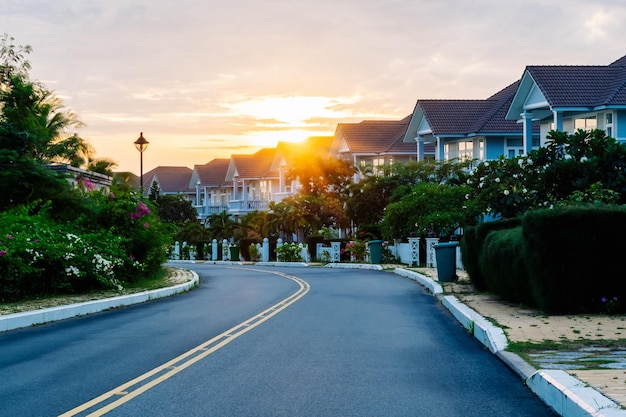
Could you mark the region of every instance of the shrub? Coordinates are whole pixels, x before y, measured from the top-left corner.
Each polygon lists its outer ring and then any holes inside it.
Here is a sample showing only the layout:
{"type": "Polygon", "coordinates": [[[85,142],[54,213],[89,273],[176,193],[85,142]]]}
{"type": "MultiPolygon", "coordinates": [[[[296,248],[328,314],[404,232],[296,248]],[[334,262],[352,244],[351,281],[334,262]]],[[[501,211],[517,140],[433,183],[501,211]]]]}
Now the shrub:
{"type": "Polygon", "coordinates": [[[535,300],[544,311],[554,313],[600,312],[602,299],[607,297],[621,300],[626,297],[626,282],[623,278],[623,238],[626,234],[626,208],[617,206],[599,206],[587,207],[577,206],[533,211],[526,214],[523,219],[523,232],[526,249],[526,258],[535,300]]]}
{"type": "Polygon", "coordinates": [[[276,248],[277,260],[284,262],[297,262],[302,261],[301,253],[303,248],[302,244],[294,243],[285,243],[276,248]]]}
{"type": "Polygon", "coordinates": [[[484,291],[488,290],[488,285],[486,282],[480,267],[480,259],[484,241],[487,236],[491,231],[507,229],[516,227],[521,224],[521,219],[517,218],[503,220],[481,223],[472,227],[466,228],[460,243],[463,262],[465,268],[475,288],[479,291],[484,291]]]}
{"type": "Polygon", "coordinates": [[[513,302],[534,306],[528,273],[525,265],[522,226],[489,232],[485,239],[479,261],[482,274],[489,289],[504,299],[513,302]]]}

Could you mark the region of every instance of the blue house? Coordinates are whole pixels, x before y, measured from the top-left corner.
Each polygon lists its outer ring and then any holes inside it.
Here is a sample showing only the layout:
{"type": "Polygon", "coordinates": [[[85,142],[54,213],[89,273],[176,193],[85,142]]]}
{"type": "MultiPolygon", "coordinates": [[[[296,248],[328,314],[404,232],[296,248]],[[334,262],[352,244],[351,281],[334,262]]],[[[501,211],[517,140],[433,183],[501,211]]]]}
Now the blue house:
{"type": "Polygon", "coordinates": [[[514,97],[506,115],[506,121],[522,122],[524,132],[523,139],[524,152],[528,152],[534,144],[535,136],[531,128],[540,123],[541,146],[545,143],[547,134],[551,129],[572,133],[579,129],[602,129],[608,135],[622,142],[626,141],[626,56],[606,66],[529,66],[525,69],[514,97]]]}
{"type": "MultiPolygon", "coordinates": [[[[505,117],[520,84],[519,80],[484,100],[418,100],[403,141],[417,143],[417,160],[429,159],[426,150],[429,145],[435,148],[435,160],[448,160],[457,158],[461,160],[474,159],[481,161],[494,159],[502,155],[513,157],[524,152],[523,142],[524,134],[523,126],[515,120],[507,120],[505,117]]],[[[531,126],[531,139],[534,146],[539,146],[539,125],[531,126]]]]}

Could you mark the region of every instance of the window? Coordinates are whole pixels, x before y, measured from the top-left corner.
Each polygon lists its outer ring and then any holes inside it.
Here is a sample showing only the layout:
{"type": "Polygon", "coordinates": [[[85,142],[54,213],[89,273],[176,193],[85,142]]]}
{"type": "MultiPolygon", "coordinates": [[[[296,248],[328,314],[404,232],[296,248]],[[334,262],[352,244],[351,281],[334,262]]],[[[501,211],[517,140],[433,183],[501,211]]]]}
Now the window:
{"type": "Polygon", "coordinates": [[[605,114],[605,131],[607,136],[612,137],[613,137],[613,113],[610,112],[605,114]]]}
{"type": "Polygon", "coordinates": [[[458,143],[458,157],[460,161],[464,161],[473,159],[473,141],[463,141],[458,143]]]}
{"type": "Polygon", "coordinates": [[[575,130],[581,129],[589,131],[597,128],[597,119],[595,115],[594,116],[590,116],[588,117],[575,119],[574,124],[574,126],[575,130]]]}
{"type": "Polygon", "coordinates": [[[524,155],[523,140],[520,138],[507,138],[505,144],[505,155],[509,158],[513,158],[519,155],[524,155]]]}

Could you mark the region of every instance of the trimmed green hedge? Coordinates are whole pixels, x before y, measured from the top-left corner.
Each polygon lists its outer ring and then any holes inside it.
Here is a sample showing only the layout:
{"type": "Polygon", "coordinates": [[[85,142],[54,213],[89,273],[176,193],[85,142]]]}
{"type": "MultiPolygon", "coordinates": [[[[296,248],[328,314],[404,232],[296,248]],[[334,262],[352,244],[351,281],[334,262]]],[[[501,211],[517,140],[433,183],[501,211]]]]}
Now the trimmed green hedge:
{"type": "Polygon", "coordinates": [[[521,226],[514,227],[520,220],[487,223],[468,229],[462,243],[463,262],[476,288],[483,291],[490,291],[509,301],[530,305],[552,314],[583,313],[626,313],[626,276],[623,265],[626,230],[626,206],[595,206],[573,206],[529,211],[521,218],[521,226]]]}
{"type": "Polygon", "coordinates": [[[515,218],[511,219],[481,223],[475,226],[467,228],[460,242],[461,250],[461,254],[464,266],[475,288],[479,291],[487,291],[489,287],[482,272],[480,265],[480,259],[484,241],[489,233],[493,231],[514,228],[521,225],[521,219],[515,218]]]}
{"type": "Polygon", "coordinates": [[[530,306],[534,304],[527,270],[523,255],[524,249],[524,243],[521,226],[513,228],[490,232],[484,242],[479,261],[481,271],[490,290],[500,295],[503,299],[513,302],[520,302],[530,306]]]}
{"type": "MultiPolygon", "coordinates": [[[[626,301],[626,276],[623,263],[625,252],[624,238],[626,234],[626,208],[613,206],[575,207],[540,210],[528,212],[523,219],[523,233],[525,245],[525,256],[534,298],[541,309],[550,313],[603,312],[607,310],[606,300],[626,301]]],[[[624,305],[616,310],[624,311],[624,305]]]]}

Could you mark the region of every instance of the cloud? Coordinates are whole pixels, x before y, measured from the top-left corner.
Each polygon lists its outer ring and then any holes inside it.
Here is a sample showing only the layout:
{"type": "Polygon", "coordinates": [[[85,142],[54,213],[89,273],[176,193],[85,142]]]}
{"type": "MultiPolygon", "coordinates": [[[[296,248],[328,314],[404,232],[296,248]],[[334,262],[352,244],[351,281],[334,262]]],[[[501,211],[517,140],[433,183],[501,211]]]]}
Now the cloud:
{"type": "MultiPolygon", "coordinates": [[[[486,98],[519,78],[527,64],[607,64],[626,54],[620,40],[626,38],[626,9],[620,0],[568,0],[509,2],[498,0],[412,0],[344,0],[256,0],[155,2],[151,0],[4,0],[0,26],[21,44],[32,45],[32,75],[56,91],[87,125],[82,135],[91,139],[100,156],[116,155],[143,130],[156,140],[148,161],[162,148],[172,163],[204,163],[213,155],[222,155],[225,140],[233,149],[260,140],[253,132],[265,135],[273,129],[282,138],[289,126],[317,133],[333,132],[337,122],[357,122],[364,119],[399,119],[409,114],[418,98],[486,98]],[[214,154],[203,144],[215,140],[214,154]],[[201,141],[203,152],[198,151],[196,141],[201,141]]],[[[124,155],[134,167],[134,154],[124,155]]]]}

